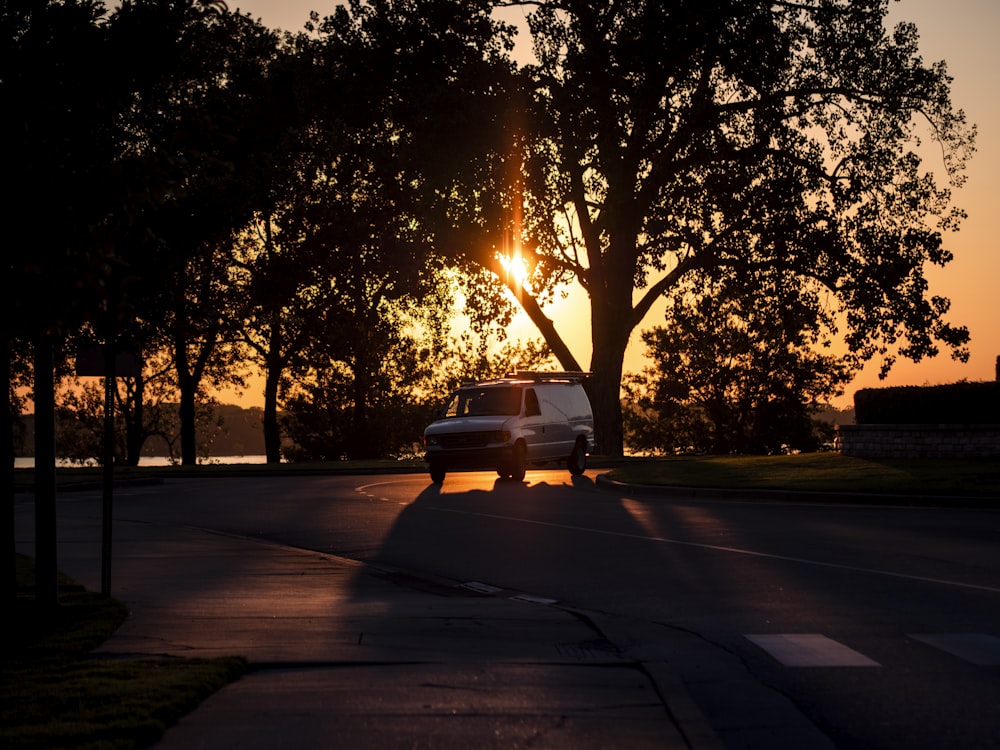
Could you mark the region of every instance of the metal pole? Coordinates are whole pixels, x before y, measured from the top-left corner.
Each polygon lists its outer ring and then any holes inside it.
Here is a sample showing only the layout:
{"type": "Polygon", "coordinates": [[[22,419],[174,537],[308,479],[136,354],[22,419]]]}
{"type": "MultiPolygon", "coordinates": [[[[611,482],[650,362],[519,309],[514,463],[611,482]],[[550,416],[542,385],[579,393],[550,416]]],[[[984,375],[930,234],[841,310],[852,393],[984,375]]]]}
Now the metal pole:
{"type": "Polygon", "coordinates": [[[41,607],[54,610],[58,605],[58,582],[55,453],[54,362],[53,341],[44,334],[35,341],[34,367],[35,447],[35,516],[36,600],[41,607]]]}
{"type": "Polygon", "coordinates": [[[112,529],[112,520],[114,465],[114,404],[116,393],[116,355],[113,337],[109,337],[105,346],[104,430],[103,443],[103,492],[102,515],[102,562],[101,589],[102,595],[109,597],[111,593],[112,529]]]}

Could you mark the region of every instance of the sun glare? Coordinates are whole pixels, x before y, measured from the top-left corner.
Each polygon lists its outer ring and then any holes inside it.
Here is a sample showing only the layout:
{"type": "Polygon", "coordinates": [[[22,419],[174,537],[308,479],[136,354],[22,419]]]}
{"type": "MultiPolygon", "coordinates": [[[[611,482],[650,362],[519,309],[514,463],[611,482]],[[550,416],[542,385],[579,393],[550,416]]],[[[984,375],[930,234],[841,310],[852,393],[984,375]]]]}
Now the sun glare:
{"type": "Polygon", "coordinates": [[[520,288],[530,291],[528,284],[530,276],[527,266],[520,252],[520,248],[516,248],[512,254],[506,255],[498,253],[498,260],[507,277],[505,280],[509,285],[515,285],[520,288]]]}

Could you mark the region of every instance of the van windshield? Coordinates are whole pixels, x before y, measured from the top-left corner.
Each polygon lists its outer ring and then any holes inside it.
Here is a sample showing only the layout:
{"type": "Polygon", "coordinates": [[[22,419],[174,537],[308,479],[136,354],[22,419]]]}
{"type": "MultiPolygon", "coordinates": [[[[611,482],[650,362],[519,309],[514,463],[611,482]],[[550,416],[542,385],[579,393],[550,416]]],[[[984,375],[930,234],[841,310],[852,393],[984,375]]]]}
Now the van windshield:
{"type": "Polygon", "coordinates": [[[457,417],[483,415],[497,415],[512,416],[520,414],[523,388],[519,386],[475,388],[464,388],[455,392],[449,401],[445,410],[445,417],[457,417]]]}

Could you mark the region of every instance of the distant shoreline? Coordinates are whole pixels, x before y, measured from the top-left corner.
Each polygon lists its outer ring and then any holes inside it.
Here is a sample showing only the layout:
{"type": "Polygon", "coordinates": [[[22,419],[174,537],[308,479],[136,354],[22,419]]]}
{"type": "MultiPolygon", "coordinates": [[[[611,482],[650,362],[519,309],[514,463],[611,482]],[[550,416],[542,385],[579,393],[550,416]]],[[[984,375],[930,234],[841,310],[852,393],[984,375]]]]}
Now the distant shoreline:
{"type": "MultiPolygon", "coordinates": [[[[249,455],[247,456],[226,456],[210,457],[206,459],[199,458],[197,463],[210,465],[215,464],[223,465],[238,464],[263,464],[267,463],[265,455],[249,455]]],[[[144,456],[139,459],[139,467],[171,466],[168,456],[144,456]]],[[[34,457],[15,457],[14,469],[29,469],[34,468],[34,457]]],[[[59,459],[56,465],[60,468],[78,467],[82,464],[59,459]]],[[[176,463],[180,463],[179,458],[176,463]]]]}

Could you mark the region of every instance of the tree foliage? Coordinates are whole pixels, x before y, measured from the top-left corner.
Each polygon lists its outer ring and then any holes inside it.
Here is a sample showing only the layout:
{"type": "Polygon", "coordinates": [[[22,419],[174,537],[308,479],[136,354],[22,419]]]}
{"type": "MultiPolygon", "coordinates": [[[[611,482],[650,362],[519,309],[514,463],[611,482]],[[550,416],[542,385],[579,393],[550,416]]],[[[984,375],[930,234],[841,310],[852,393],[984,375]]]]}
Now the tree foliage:
{"type": "MultiPolygon", "coordinates": [[[[85,0],[62,3],[44,1],[4,3],[0,10],[0,137],[4,166],[3,239],[4,273],[0,275],[0,294],[4,308],[0,330],[4,349],[3,392],[10,394],[14,382],[12,369],[20,359],[12,350],[32,351],[34,411],[47,417],[36,431],[36,511],[39,602],[55,606],[57,591],[55,536],[54,371],[60,337],[98,316],[107,302],[104,282],[112,253],[102,230],[119,194],[114,188],[114,165],[118,145],[113,124],[127,101],[127,89],[113,70],[101,23],[105,13],[102,3],[85,0]],[[110,71],[104,81],[93,75],[93,69],[110,71]]],[[[4,560],[13,559],[13,443],[5,437],[3,447],[5,511],[2,527],[4,560]]],[[[6,408],[3,428],[12,435],[14,409],[6,408]]],[[[13,594],[9,567],[3,585],[13,594]]]]}
{"type": "MultiPolygon", "coordinates": [[[[324,23],[316,39],[299,38],[295,69],[302,86],[301,125],[286,152],[290,167],[263,220],[260,241],[245,254],[246,281],[254,304],[248,311],[244,335],[267,366],[269,394],[278,402],[283,372],[315,373],[307,387],[338,396],[326,396],[343,424],[343,389],[349,388],[351,397],[346,441],[356,456],[371,457],[386,449],[385,431],[368,425],[372,414],[384,410],[385,388],[396,376],[385,371],[397,348],[412,343],[415,329],[432,339],[440,337],[451,295],[416,205],[416,194],[400,144],[400,129],[387,102],[373,96],[372,90],[381,91],[378,67],[372,76],[359,76],[359,67],[372,58],[371,42],[361,25],[369,10],[359,4],[348,11],[343,7],[324,23]]],[[[300,393],[292,399],[301,411],[304,398],[300,393]]],[[[269,457],[276,441],[269,437],[269,457]]]]}
{"type": "MultiPolygon", "coordinates": [[[[950,102],[950,79],[943,63],[926,64],[919,55],[917,30],[909,23],[885,29],[887,0],[817,0],[803,4],[735,1],[600,3],[566,0],[534,3],[528,21],[537,62],[524,68],[529,97],[524,124],[524,235],[533,268],[543,268],[547,282],[575,280],[588,292],[592,309],[593,388],[600,452],[621,452],[619,391],[623,356],[631,334],[655,304],[692,274],[737,273],[751,278],[758,269],[774,269],[822,284],[855,364],[878,357],[886,370],[898,354],[916,360],[936,354],[942,344],[964,359],[968,332],[945,321],[948,301],[928,294],[924,266],[949,262],[942,233],[955,228],[962,214],[950,206],[950,186],[959,185],[975,132],[950,102]],[[932,140],[944,156],[930,170],[921,157],[920,142],[932,140]]],[[[545,337],[557,349],[554,330],[545,337]]]]}
{"type": "Polygon", "coordinates": [[[706,453],[772,454],[796,450],[816,450],[821,442],[810,416],[832,397],[839,394],[851,371],[841,358],[820,352],[831,344],[815,289],[799,289],[793,276],[772,276],[765,285],[755,284],[752,289],[695,278],[687,288],[672,295],[667,305],[665,324],[642,333],[653,365],[625,380],[625,423],[630,447],[637,451],[669,454],[685,452],[706,453]]]}
{"type": "Polygon", "coordinates": [[[217,356],[249,344],[268,375],[269,457],[276,448],[278,395],[331,410],[353,444],[377,453],[379,419],[400,372],[414,375],[447,358],[443,321],[449,295],[461,292],[470,324],[479,334],[509,323],[516,299],[565,369],[582,369],[544,308],[567,284],[579,284],[591,299],[592,397],[598,424],[598,451],[613,454],[623,450],[620,390],[625,349],[656,302],[670,299],[671,320],[647,342],[668,352],[696,351],[694,327],[722,316],[763,340],[776,338],[745,300],[773,295],[796,317],[783,320],[782,335],[827,329],[847,347],[846,366],[934,356],[942,346],[963,359],[968,332],[947,322],[948,301],[929,293],[924,268],[951,260],[944,238],[963,218],[950,199],[973,148],[974,129],[951,103],[947,67],[922,60],[914,26],[885,27],[887,0],[849,0],[595,3],[573,0],[502,3],[526,6],[534,61],[520,66],[511,59],[512,30],[494,19],[495,0],[350,0],[279,48],[275,34],[219,4],[178,0],[125,0],[110,14],[97,2],[6,4],[0,15],[0,95],[10,191],[4,243],[15,251],[4,283],[5,378],[35,344],[85,328],[159,354],[170,348],[187,423],[205,384],[239,377],[240,359],[217,356]],[[722,292],[692,307],[694,284],[722,292]],[[463,288],[445,288],[445,267],[458,269],[463,288]]]}
{"type": "MultiPolygon", "coordinates": [[[[141,80],[128,124],[133,144],[126,157],[131,173],[145,174],[144,181],[130,187],[148,189],[152,199],[122,232],[121,327],[130,328],[136,320],[157,326],[155,349],[170,349],[179,392],[182,462],[189,465],[197,461],[196,408],[206,388],[229,382],[241,383],[242,372],[236,320],[228,286],[234,236],[248,223],[260,195],[266,194],[275,145],[285,132],[267,75],[277,51],[277,35],[245,16],[179,0],[165,3],[125,2],[110,24],[120,38],[158,50],[161,54],[139,65],[141,80]]],[[[141,50],[131,46],[124,54],[134,56],[141,50]]]]}
{"type": "Polygon", "coordinates": [[[513,65],[508,56],[512,29],[492,18],[492,0],[355,0],[324,19],[315,18],[314,28],[323,41],[325,100],[333,119],[343,122],[346,128],[377,128],[383,135],[383,148],[394,156],[398,195],[406,196],[405,210],[414,213],[432,244],[433,257],[444,258],[462,272],[461,282],[467,286],[465,311],[473,328],[484,330],[497,321],[509,322],[513,312],[509,298],[502,294],[491,274],[499,269],[495,245],[508,220],[506,204],[511,165],[519,163],[519,156],[510,153],[513,65]],[[344,77],[333,79],[333,71],[346,71],[344,77]]]}
{"type": "Polygon", "coordinates": [[[115,72],[102,23],[106,11],[101,3],[84,0],[76,2],[4,3],[0,16],[0,107],[4,113],[0,127],[7,198],[3,201],[5,262],[3,285],[5,339],[58,335],[97,316],[104,304],[105,279],[111,251],[104,234],[94,229],[103,226],[121,192],[115,190],[114,169],[119,146],[113,122],[127,104],[128,88],[115,72]],[[93,70],[109,70],[103,81],[93,70]]]}
{"type": "Polygon", "coordinates": [[[314,373],[314,377],[300,380],[285,403],[284,427],[289,443],[283,453],[292,460],[337,460],[344,456],[355,458],[422,455],[421,435],[445,396],[462,382],[499,377],[516,369],[542,369],[551,362],[549,352],[543,344],[534,341],[498,343],[498,330],[493,335],[479,336],[463,333],[432,349],[413,337],[392,337],[379,352],[380,367],[366,378],[372,390],[362,399],[368,412],[364,423],[367,433],[359,435],[356,411],[355,379],[347,364],[332,361],[314,373]]]}

